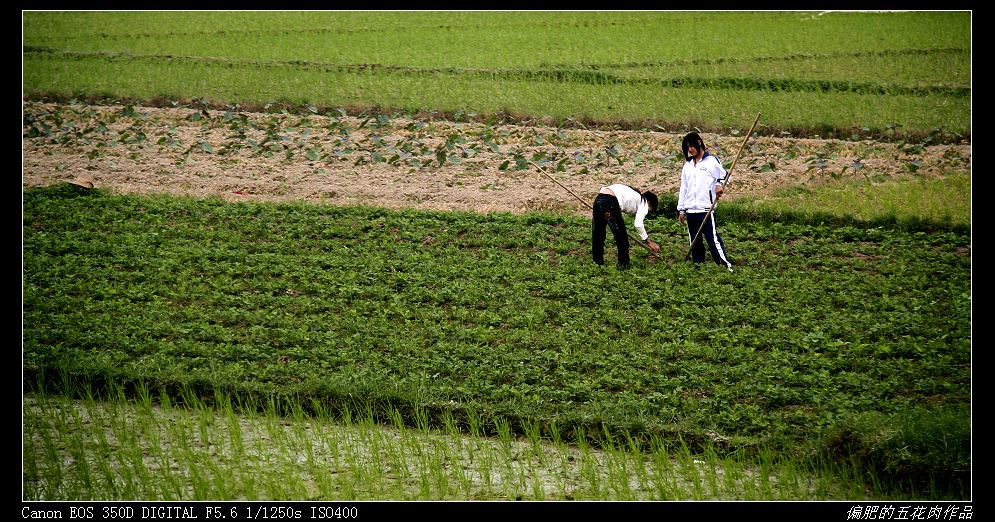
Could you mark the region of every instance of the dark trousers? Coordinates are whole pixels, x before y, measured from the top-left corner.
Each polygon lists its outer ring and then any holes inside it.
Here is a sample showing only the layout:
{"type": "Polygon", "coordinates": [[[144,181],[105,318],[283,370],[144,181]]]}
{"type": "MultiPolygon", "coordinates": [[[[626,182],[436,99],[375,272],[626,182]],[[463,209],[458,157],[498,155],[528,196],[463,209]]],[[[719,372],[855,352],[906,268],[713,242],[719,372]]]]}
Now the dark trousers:
{"type": "Polygon", "coordinates": [[[704,241],[708,244],[709,251],[714,262],[731,268],[731,263],[727,258],[723,242],[719,235],[715,224],[714,213],[710,214],[705,212],[697,213],[687,212],[686,217],[686,222],[688,226],[689,241],[693,240],[700,228],[701,232],[695,243],[691,245],[692,260],[696,263],[705,262],[705,250],[704,241]]]}
{"type": "Polygon", "coordinates": [[[593,205],[592,236],[592,256],[595,263],[599,265],[604,265],[604,247],[606,236],[606,227],[612,231],[617,249],[618,265],[622,268],[628,268],[630,264],[629,249],[629,241],[619,203],[616,197],[608,194],[599,194],[596,198],[593,205]]]}

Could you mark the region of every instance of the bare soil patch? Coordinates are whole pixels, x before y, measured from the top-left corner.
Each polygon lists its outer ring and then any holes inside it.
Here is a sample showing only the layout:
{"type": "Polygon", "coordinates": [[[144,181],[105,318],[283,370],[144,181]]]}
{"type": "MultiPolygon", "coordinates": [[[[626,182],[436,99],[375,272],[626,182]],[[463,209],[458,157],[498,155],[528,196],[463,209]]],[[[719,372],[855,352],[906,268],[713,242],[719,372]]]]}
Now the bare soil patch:
{"type": "MultiPolygon", "coordinates": [[[[543,166],[576,195],[592,199],[602,185],[619,181],[664,195],[679,190],[681,133],[569,129],[542,126],[471,123],[393,118],[387,121],[317,115],[230,113],[184,108],[125,107],[24,102],[24,114],[58,114],[59,126],[46,126],[47,135],[30,136],[26,122],[22,142],[22,185],[27,188],[77,180],[117,194],[168,194],[239,201],[299,202],[481,212],[511,212],[552,211],[586,214],[589,209],[527,162],[553,158],[543,166]],[[440,165],[436,151],[446,151],[447,161],[440,165]],[[563,171],[554,169],[565,158],[563,171]]],[[[938,176],[949,170],[970,170],[971,144],[917,146],[901,143],[782,138],[755,135],[749,140],[734,169],[728,198],[766,195],[781,187],[803,184],[814,185],[844,178],[888,180],[910,175],[938,176]]],[[[743,136],[702,134],[710,151],[730,163],[743,143],[743,136]]]]}

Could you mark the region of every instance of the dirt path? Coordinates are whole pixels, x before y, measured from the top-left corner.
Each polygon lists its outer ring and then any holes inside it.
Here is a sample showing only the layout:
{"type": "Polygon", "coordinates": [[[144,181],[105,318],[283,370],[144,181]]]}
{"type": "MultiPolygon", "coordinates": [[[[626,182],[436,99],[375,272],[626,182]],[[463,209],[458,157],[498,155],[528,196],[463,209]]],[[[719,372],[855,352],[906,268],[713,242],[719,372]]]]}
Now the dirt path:
{"type": "MultiPolygon", "coordinates": [[[[591,199],[601,186],[617,181],[662,194],[678,191],[681,135],[658,132],[561,129],[555,127],[433,121],[383,117],[361,120],[353,117],[208,111],[191,108],[158,108],[24,102],[22,181],[25,188],[76,180],[117,193],[163,193],[241,201],[303,201],[334,204],[362,204],[396,208],[520,213],[541,210],[587,213],[587,207],[535,169],[529,161],[538,161],[576,194],[591,199]],[[562,161],[563,171],[554,172],[562,161]]],[[[865,141],[839,141],[753,136],[735,167],[729,197],[762,196],[782,186],[820,183],[841,178],[856,177],[883,180],[915,174],[933,176],[952,169],[971,170],[971,144],[923,146],[865,141]]],[[[707,147],[727,164],[732,161],[744,137],[703,134],[707,147]]]]}

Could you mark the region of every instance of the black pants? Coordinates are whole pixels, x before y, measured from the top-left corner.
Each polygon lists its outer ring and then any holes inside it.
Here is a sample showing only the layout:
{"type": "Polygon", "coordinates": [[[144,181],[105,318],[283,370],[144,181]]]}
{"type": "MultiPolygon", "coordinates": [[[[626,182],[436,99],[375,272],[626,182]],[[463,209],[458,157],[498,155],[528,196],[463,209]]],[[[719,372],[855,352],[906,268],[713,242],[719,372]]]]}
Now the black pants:
{"type": "Polygon", "coordinates": [[[701,233],[696,242],[690,248],[693,262],[700,263],[705,261],[705,247],[703,243],[707,242],[709,251],[714,262],[731,268],[732,264],[727,258],[723,242],[719,235],[715,224],[714,213],[710,215],[704,212],[700,213],[689,213],[685,214],[688,227],[689,241],[693,239],[695,234],[701,229],[701,233]]]}
{"type": "Polygon", "coordinates": [[[606,227],[612,231],[617,249],[618,264],[620,268],[629,268],[630,264],[629,249],[629,241],[619,203],[616,197],[608,194],[599,194],[596,198],[593,205],[592,236],[592,256],[595,263],[599,265],[604,265],[604,245],[606,237],[606,227]]]}

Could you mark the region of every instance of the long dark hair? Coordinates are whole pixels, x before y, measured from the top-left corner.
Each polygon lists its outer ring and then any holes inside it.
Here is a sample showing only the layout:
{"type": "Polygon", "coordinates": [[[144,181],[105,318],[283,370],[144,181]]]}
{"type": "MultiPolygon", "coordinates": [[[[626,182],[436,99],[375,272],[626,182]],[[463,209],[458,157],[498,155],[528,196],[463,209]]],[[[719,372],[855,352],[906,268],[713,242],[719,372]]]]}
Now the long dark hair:
{"type": "Polygon", "coordinates": [[[647,216],[648,218],[653,216],[657,211],[659,207],[659,203],[658,196],[654,193],[650,191],[641,191],[637,188],[627,185],[635,191],[640,194],[641,198],[647,202],[650,208],[650,211],[647,216]]]}
{"type": "Polygon", "coordinates": [[[650,191],[646,191],[641,194],[643,199],[646,200],[650,207],[650,211],[647,215],[647,218],[655,217],[659,210],[659,202],[658,198],[656,194],[650,191]]]}
{"type": "Polygon", "coordinates": [[[702,139],[697,132],[690,132],[683,138],[682,147],[683,154],[687,162],[692,159],[688,154],[688,150],[690,146],[695,146],[700,151],[704,152],[705,147],[702,139]]]}

